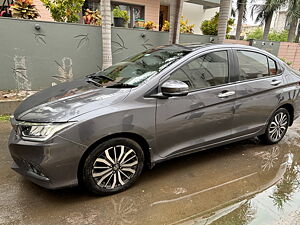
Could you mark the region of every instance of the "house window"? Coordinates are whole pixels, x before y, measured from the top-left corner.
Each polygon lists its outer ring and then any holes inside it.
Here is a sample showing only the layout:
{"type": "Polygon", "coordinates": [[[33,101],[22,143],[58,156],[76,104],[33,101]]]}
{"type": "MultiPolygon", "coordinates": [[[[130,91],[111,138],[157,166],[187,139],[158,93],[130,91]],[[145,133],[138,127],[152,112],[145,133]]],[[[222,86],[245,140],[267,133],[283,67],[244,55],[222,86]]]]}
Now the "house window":
{"type": "Polygon", "coordinates": [[[133,28],[135,24],[135,21],[139,20],[143,20],[145,19],[144,15],[145,9],[144,11],[144,6],[129,4],[118,2],[113,2],[111,3],[112,9],[116,7],[117,6],[119,6],[121,10],[125,10],[128,12],[129,18],[129,22],[128,26],[129,28],[133,28]]]}
{"type": "MultiPolygon", "coordinates": [[[[119,6],[121,10],[126,10],[128,13],[129,18],[128,25],[129,28],[133,28],[136,20],[144,20],[145,18],[145,7],[140,5],[136,5],[119,2],[116,2],[112,1],[111,4],[112,11],[116,6],[119,6]]],[[[98,9],[100,12],[100,0],[86,0],[83,6],[83,14],[86,9],[89,9],[94,11],[98,9]]]]}
{"type": "Polygon", "coordinates": [[[83,13],[86,9],[89,9],[93,11],[99,10],[100,12],[100,0],[86,0],[83,6],[83,11],[82,9],[83,13]]]}

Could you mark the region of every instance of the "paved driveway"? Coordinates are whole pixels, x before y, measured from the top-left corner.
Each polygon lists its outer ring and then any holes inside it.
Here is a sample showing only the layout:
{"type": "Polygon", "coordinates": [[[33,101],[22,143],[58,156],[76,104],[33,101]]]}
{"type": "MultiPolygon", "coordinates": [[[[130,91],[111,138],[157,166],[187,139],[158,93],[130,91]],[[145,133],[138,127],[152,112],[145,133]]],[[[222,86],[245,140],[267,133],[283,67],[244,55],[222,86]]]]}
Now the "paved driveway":
{"type": "Polygon", "coordinates": [[[24,179],[10,169],[11,159],[8,152],[7,139],[10,129],[9,122],[0,122],[0,224],[115,224],[216,224],[221,225],[228,224],[232,225],[251,224],[286,224],[293,225],[300,224],[300,121],[297,121],[280,144],[272,146],[262,146],[257,140],[253,139],[198,153],[176,159],[157,165],[154,169],[145,171],[137,183],[130,189],[117,195],[106,197],[99,197],[91,196],[79,188],[74,188],[52,191],[41,188],[24,179]]]}

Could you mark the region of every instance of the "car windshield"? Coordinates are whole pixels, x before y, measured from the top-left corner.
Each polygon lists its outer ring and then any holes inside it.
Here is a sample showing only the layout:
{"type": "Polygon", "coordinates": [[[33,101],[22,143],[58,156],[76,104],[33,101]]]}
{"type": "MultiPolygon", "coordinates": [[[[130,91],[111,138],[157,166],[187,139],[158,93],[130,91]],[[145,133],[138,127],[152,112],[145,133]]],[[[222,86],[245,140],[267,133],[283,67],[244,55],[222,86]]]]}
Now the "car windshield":
{"type": "Polygon", "coordinates": [[[97,73],[91,78],[96,78],[98,83],[103,86],[110,87],[132,87],[137,86],[150,77],[155,75],[162,71],[165,68],[190,52],[191,50],[185,47],[181,46],[166,46],[147,50],[139,54],[129,58],[112,66],[108,68],[103,71],[97,73]]]}

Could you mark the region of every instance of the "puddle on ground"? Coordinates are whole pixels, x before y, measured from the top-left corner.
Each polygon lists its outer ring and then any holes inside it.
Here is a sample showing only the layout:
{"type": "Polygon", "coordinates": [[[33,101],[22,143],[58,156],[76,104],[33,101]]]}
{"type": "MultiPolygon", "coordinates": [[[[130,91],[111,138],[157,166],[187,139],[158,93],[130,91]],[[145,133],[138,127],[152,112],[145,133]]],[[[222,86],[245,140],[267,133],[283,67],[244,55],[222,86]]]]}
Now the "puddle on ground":
{"type": "Polygon", "coordinates": [[[52,191],[41,188],[24,179],[9,169],[10,158],[7,152],[6,139],[9,127],[7,123],[0,123],[0,157],[0,224],[113,224],[117,225],[136,224],[156,224],[239,225],[265,225],[300,224],[300,127],[300,121],[297,121],[280,144],[271,146],[263,146],[255,139],[249,140],[198,153],[165,162],[158,165],[152,170],[146,170],[139,181],[130,189],[122,193],[106,197],[100,197],[90,196],[79,188],[74,188],[52,191]]]}

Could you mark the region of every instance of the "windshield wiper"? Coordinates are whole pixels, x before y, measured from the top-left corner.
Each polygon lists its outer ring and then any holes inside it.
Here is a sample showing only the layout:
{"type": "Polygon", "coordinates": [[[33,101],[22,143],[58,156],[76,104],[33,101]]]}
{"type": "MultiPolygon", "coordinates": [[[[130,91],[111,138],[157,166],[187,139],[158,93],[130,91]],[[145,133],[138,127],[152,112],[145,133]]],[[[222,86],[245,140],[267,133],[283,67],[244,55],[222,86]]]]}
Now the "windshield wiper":
{"type": "Polygon", "coordinates": [[[103,87],[100,85],[101,84],[96,81],[88,77],[87,76],[86,82],[91,83],[92,83],[97,86],[99,87],[103,87]]]}
{"type": "Polygon", "coordinates": [[[93,79],[99,79],[97,80],[101,79],[105,79],[109,81],[113,81],[115,80],[103,74],[102,75],[100,70],[99,72],[94,73],[87,76],[85,77],[93,79]]]}
{"type": "Polygon", "coordinates": [[[137,87],[137,85],[122,83],[118,83],[114,84],[106,87],[109,88],[132,88],[137,87]]]}

